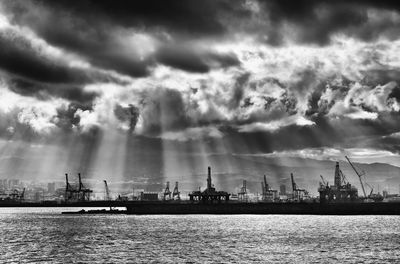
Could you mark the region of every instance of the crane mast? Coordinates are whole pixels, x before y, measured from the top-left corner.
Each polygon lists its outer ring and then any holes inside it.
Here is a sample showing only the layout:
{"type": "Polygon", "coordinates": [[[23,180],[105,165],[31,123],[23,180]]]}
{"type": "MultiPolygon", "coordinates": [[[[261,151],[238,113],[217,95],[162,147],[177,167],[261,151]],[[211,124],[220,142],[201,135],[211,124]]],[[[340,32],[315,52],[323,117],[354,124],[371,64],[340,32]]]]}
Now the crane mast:
{"type": "Polygon", "coordinates": [[[355,172],[359,178],[360,183],[363,191],[364,197],[367,198],[367,197],[363,183],[361,177],[364,175],[357,171],[357,170],[353,164],[347,156],[345,156],[345,157],[355,172]]]}

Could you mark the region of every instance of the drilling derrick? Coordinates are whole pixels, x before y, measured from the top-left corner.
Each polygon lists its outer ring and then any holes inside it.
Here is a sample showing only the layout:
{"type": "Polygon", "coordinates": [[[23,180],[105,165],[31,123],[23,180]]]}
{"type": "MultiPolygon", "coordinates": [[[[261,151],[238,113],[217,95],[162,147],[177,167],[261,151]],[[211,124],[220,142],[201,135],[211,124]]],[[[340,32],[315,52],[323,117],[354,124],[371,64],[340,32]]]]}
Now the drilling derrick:
{"type": "Polygon", "coordinates": [[[166,188],[165,188],[163,196],[163,201],[164,199],[165,201],[167,196],[169,201],[171,198],[171,193],[169,185],[169,181],[167,181],[166,184],[166,188]]]}
{"type": "Polygon", "coordinates": [[[176,182],[175,185],[172,195],[172,199],[175,200],[175,196],[177,200],[180,200],[180,193],[178,189],[178,182],[176,182]]]}

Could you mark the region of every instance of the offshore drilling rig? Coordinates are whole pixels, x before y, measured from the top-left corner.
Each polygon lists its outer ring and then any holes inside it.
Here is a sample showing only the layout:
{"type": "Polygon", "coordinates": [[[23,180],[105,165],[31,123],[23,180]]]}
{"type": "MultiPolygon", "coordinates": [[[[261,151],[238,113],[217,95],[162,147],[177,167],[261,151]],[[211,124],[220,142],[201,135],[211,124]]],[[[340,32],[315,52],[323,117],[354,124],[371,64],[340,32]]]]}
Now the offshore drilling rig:
{"type": "Polygon", "coordinates": [[[325,203],[346,202],[353,202],[358,199],[358,192],[357,188],[351,185],[347,180],[345,176],[341,170],[339,166],[339,162],[336,162],[334,177],[334,185],[329,186],[327,182],[324,181],[322,175],[321,178],[323,181],[318,189],[320,196],[320,203],[325,203]]]}
{"type": "Polygon", "coordinates": [[[93,191],[89,188],[85,188],[82,182],[81,178],[81,174],[79,172],[78,175],[79,183],[78,188],[73,188],[68,179],[68,175],[67,173],[65,174],[66,178],[65,201],[66,202],[85,202],[90,201],[90,195],[93,191]]]}
{"type": "Polygon", "coordinates": [[[190,201],[195,201],[210,202],[217,201],[219,202],[223,200],[224,201],[228,201],[230,196],[230,194],[224,191],[216,191],[212,184],[211,173],[211,167],[208,167],[207,187],[202,193],[200,189],[198,190],[200,191],[193,191],[193,192],[189,194],[190,201]]]}

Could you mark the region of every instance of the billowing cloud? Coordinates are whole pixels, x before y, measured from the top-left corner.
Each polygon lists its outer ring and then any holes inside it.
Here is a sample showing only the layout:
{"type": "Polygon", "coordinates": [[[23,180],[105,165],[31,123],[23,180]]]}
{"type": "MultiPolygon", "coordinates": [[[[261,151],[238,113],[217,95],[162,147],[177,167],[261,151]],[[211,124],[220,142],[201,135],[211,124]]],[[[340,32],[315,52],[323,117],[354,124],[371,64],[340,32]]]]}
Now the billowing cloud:
{"type": "Polygon", "coordinates": [[[56,138],[61,134],[98,137],[111,130],[124,135],[183,142],[192,141],[217,141],[226,148],[248,152],[294,151],[304,148],[359,148],[399,152],[396,134],[399,130],[400,90],[399,86],[400,56],[399,7],[391,1],[292,1],[193,1],[136,1],[129,3],[84,0],[79,2],[30,0],[26,1],[5,1],[0,4],[0,42],[1,114],[3,118],[0,128],[0,136],[9,138],[13,136],[28,139],[56,138]]]}

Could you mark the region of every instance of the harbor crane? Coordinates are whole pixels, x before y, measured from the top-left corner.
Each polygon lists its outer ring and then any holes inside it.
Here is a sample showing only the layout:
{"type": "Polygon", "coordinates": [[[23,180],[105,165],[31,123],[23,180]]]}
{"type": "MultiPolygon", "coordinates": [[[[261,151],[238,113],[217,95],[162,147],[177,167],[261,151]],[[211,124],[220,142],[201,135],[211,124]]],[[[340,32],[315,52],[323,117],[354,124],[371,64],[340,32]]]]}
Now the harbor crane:
{"type": "Polygon", "coordinates": [[[91,189],[85,188],[82,182],[80,173],[78,173],[79,182],[78,189],[72,187],[68,179],[68,175],[67,173],[65,174],[66,180],[65,199],[66,202],[73,200],[74,201],[78,201],[82,202],[91,200],[90,199],[90,195],[93,191],[91,189]]]}
{"type": "MultiPolygon", "coordinates": [[[[364,185],[362,181],[362,176],[366,175],[364,171],[359,172],[354,165],[350,160],[347,155],[346,157],[345,155],[345,157],[355,172],[356,174],[359,178],[360,183],[363,191],[364,197],[367,198],[367,196],[365,190],[364,185]]],[[[371,192],[372,194],[372,191],[371,192]]]]}
{"type": "Polygon", "coordinates": [[[105,188],[105,195],[104,200],[109,201],[111,200],[110,195],[110,193],[108,185],[106,180],[104,180],[105,188]]]}
{"type": "Polygon", "coordinates": [[[277,190],[273,190],[267,182],[267,179],[265,174],[263,180],[265,181],[261,182],[262,186],[262,200],[265,201],[272,202],[279,198],[278,197],[277,190]]]}
{"type": "Polygon", "coordinates": [[[66,178],[66,182],[65,197],[65,201],[76,200],[76,198],[78,191],[74,189],[70,183],[69,182],[68,175],[66,172],[65,176],[66,178]]]}
{"type": "Polygon", "coordinates": [[[292,185],[293,197],[294,199],[299,201],[303,199],[303,196],[308,196],[308,191],[304,189],[299,189],[294,179],[293,173],[291,173],[291,179],[292,185]]]}
{"type": "Polygon", "coordinates": [[[90,195],[93,191],[91,189],[85,188],[82,182],[81,178],[81,174],[79,172],[78,174],[79,182],[78,197],[79,195],[78,200],[81,201],[89,201],[90,199],[90,195]]]}
{"type": "Polygon", "coordinates": [[[172,198],[174,201],[175,197],[177,197],[177,200],[180,200],[180,193],[178,189],[178,182],[175,182],[175,186],[172,194],[172,198]]]}
{"type": "Polygon", "coordinates": [[[268,189],[269,191],[269,186],[266,179],[266,175],[264,175],[264,180],[265,181],[261,182],[262,192],[262,200],[266,200],[268,189]]]}
{"type": "Polygon", "coordinates": [[[166,200],[167,195],[168,196],[170,201],[171,197],[170,184],[170,183],[168,180],[166,183],[166,187],[164,191],[164,198],[162,199],[166,200]]]}
{"type": "Polygon", "coordinates": [[[270,188],[267,182],[266,176],[265,174],[263,178],[264,180],[264,186],[266,191],[268,191],[270,188]]]}

